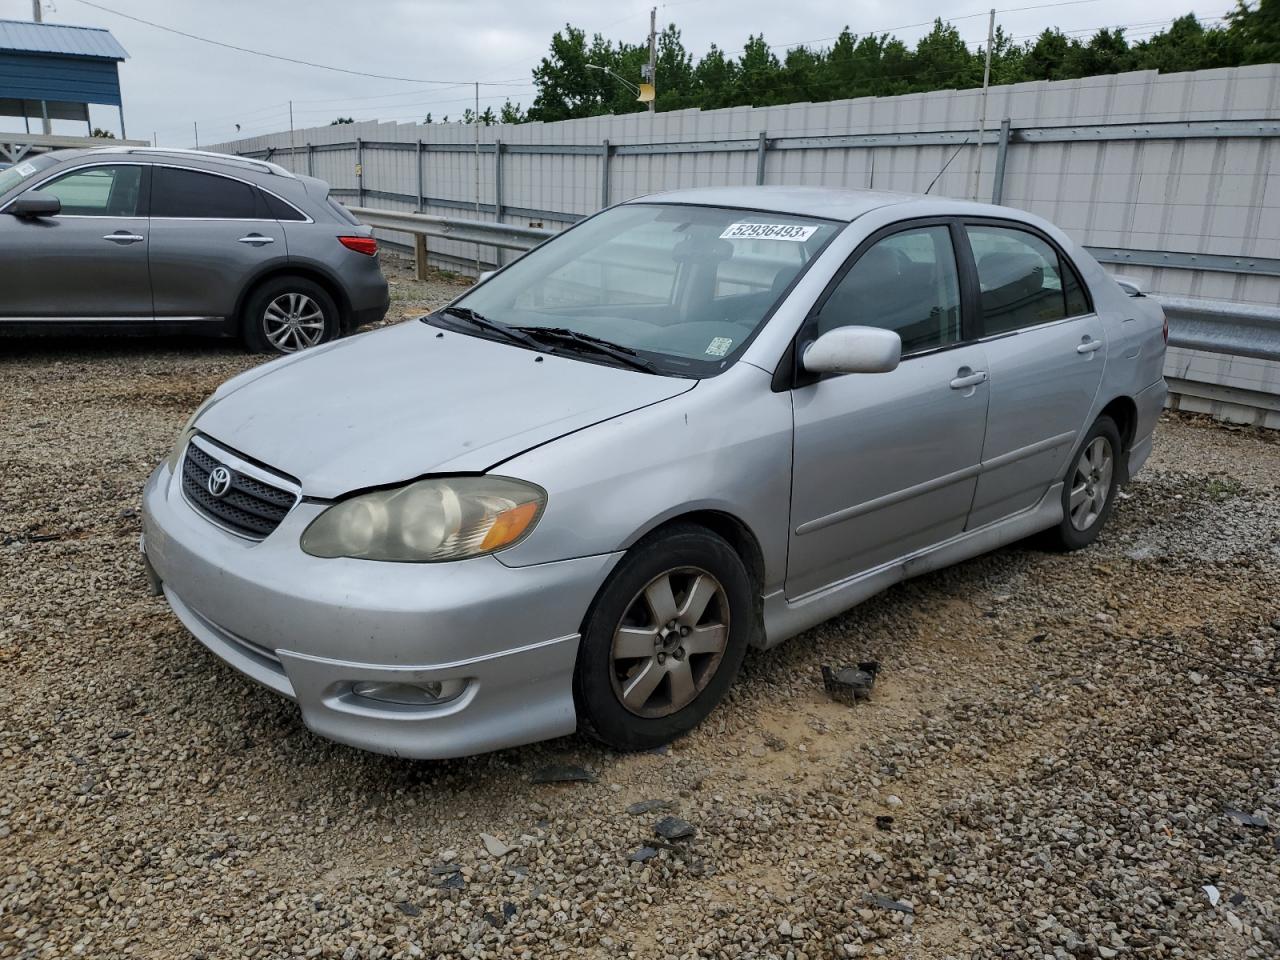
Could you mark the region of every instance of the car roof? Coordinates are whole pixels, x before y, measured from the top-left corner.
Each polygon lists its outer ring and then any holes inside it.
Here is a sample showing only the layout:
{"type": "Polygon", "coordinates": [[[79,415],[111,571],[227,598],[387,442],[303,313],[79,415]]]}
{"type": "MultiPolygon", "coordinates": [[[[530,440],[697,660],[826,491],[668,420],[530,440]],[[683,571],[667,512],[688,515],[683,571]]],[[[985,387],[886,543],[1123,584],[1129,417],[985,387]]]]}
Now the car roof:
{"type": "Polygon", "coordinates": [[[892,191],[779,185],[769,186],[709,187],[666,192],[635,198],[628,203],[663,203],[731,207],[760,211],[806,216],[849,222],[873,210],[893,205],[902,205],[902,218],[913,217],[963,215],[987,215],[1038,222],[1023,211],[974,202],[892,191]]]}

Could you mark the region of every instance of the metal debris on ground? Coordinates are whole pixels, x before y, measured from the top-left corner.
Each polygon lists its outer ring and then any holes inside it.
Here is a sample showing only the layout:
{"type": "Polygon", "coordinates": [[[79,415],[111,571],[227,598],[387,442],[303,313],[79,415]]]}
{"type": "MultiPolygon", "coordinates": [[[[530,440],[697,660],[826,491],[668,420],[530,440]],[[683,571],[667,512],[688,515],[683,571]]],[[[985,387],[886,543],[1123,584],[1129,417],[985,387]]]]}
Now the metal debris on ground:
{"type": "Polygon", "coordinates": [[[675,805],[673,801],[665,799],[647,799],[632,804],[627,807],[625,812],[630,815],[641,815],[653,812],[664,811],[673,809],[675,805]]]}
{"type": "Polygon", "coordinates": [[[667,840],[675,840],[690,837],[696,833],[696,828],[688,822],[680,818],[672,816],[667,816],[658,821],[654,827],[654,832],[659,836],[667,840]]]}
{"type": "Polygon", "coordinates": [[[858,664],[856,668],[848,667],[835,670],[824,664],[821,669],[825,689],[834,700],[851,705],[860,700],[868,700],[880,667],[878,661],[865,661],[858,664]]]}
{"type": "Polygon", "coordinates": [[[1224,807],[1223,815],[1246,827],[1254,829],[1268,830],[1271,826],[1266,817],[1247,813],[1233,807],[1224,807]]]}
{"type": "Polygon", "coordinates": [[[553,765],[540,768],[531,775],[530,780],[534,784],[565,782],[595,782],[595,777],[583,767],[572,765],[553,765]]]}
{"type": "Polygon", "coordinates": [[[882,895],[866,893],[863,897],[864,901],[871,905],[882,909],[909,914],[915,914],[914,906],[908,902],[895,900],[882,895]]]}

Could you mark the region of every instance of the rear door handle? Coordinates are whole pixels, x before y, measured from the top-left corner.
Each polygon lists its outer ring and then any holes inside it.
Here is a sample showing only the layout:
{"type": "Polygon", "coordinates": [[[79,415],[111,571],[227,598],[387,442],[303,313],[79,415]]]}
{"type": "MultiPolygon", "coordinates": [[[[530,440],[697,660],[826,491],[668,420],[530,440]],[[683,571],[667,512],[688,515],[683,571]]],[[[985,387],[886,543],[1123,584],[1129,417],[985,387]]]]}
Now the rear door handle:
{"type": "Polygon", "coordinates": [[[978,371],[970,374],[956,377],[950,381],[950,385],[951,389],[959,390],[978,385],[987,381],[989,375],[984,371],[978,371]]]}
{"type": "Polygon", "coordinates": [[[274,238],[256,234],[252,234],[247,236],[239,238],[237,242],[255,245],[269,244],[274,242],[274,238]]]}
{"type": "Polygon", "coordinates": [[[144,241],[145,237],[141,235],[131,234],[124,231],[120,231],[103,236],[102,239],[114,242],[121,245],[144,241]]]}
{"type": "Polygon", "coordinates": [[[1103,342],[1099,340],[1095,340],[1089,339],[1079,344],[1075,349],[1078,354],[1088,354],[1096,351],[1102,348],[1103,342]]]}

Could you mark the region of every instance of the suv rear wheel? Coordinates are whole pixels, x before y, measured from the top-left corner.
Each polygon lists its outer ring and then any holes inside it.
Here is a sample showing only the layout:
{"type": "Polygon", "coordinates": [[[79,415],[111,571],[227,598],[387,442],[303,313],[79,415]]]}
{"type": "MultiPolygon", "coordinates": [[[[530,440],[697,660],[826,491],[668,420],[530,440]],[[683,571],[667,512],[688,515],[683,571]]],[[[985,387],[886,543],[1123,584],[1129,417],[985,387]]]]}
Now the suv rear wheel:
{"type": "Polygon", "coordinates": [[[282,354],[294,353],[333,339],[339,331],[339,311],[331,296],[318,284],[303,277],[284,276],[269,280],[252,293],[246,302],[242,326],[244,339],[248,348],[256,352],[282,354]]]}

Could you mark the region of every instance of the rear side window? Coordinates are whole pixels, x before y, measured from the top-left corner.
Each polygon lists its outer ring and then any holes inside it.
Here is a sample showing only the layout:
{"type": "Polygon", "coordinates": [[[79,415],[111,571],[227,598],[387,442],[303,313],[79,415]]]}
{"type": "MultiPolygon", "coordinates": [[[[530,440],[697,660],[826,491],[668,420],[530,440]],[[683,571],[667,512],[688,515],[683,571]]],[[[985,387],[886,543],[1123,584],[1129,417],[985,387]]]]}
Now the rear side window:
{"type": "Polygon", "coordinates": [[[137,165],[104,165],[75,170],[42,185],[38,192],[59,198],[63,215],[97,217],[133,217],[138,213],[143,168],[137,165]]]}
{"type": "Polygon", "coordinates": [[[960,341],[960,293],[955,256],[948,226],[932,226],[900,231],[877,242],[860,256],[823,304],[817,316],[817,336],[837,327],[851,325],[872,326],[896,331],[901,337],[904,356],[947,346],[960,341]]]}
{"type": "Polygon", "coordinates": [[[280,221],[303,221],[307,218],[290,204],[265,191],[260,192],[268,217],[280,221]]]}
{"type": "Polygon", "coordinates": [[[192,170],[156,166],[153,171],[153,180],[151,202],[151,216],[158,218],[217,219],[259,219],[257,191],[253,186],[238,180],[192,170]]]}
{"type": "Polygon", "coordinates": [[[1089,309],[1087,297],[1075,272],[1049,243],[1032,233],[1020,229],[968,224],[966,229],[973,253],[980,285],[983,336],[991,336],[1087,313],[1089,309]]]}

